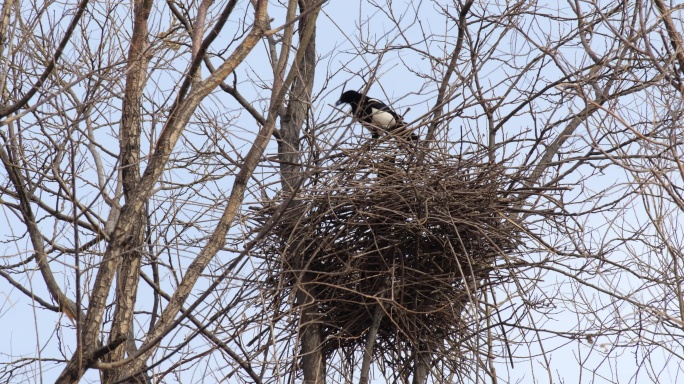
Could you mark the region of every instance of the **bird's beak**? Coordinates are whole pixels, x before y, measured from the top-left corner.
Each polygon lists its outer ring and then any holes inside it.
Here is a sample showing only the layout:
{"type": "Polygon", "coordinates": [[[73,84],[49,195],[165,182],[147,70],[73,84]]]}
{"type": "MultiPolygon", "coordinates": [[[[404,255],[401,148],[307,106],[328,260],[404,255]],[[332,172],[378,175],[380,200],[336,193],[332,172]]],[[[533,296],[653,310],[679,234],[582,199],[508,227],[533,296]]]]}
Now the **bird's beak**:
{"type": "Polygon", "coordinates": [[[339,100],[334,104],[337,106],[338,106],[343,103],[341,100],[339,100]]]}

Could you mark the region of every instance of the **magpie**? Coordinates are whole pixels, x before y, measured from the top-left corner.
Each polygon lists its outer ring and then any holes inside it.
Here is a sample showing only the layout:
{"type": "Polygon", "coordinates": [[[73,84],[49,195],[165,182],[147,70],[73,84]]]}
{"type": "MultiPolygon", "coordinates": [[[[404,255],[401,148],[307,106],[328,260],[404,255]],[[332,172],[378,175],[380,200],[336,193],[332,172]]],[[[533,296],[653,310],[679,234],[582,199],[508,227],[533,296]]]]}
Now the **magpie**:
{"type": "MultiPolygon", "coordinates": [[[[399,135],[404,136],[406,131],[401,129],[406,125],[400,116],[380,100],[365,96],[356,91],[350,90],[344,92],[336,103],[338,105],[345,103],[351,105],[353,115],[359,119],[366,128],[371,129],[372,137],[376,139],[379,137],[379,128],[389,131],[397,131],[399,135]]],[[[415,141],[420,138],[414,133],[410,133],[410,140],[415,141]]]]}

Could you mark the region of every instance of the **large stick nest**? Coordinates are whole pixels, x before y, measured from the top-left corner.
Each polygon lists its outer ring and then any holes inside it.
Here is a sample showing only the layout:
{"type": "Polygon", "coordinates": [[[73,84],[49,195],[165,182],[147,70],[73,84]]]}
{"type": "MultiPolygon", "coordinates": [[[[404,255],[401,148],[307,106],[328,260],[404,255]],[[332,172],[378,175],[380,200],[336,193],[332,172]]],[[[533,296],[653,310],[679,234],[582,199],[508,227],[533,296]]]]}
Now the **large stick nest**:
{"type": "Polygon", "coordinates": [[[503,271],[521,244],[521,228],[511,212],[512,202],[504,191],[510,182],[501,165],[490,161],[485,152],[454,155],[447,151],[429,151],[417,144],[391,141],[384,144],[372,144],[350,151],[342,151],[323,164],[293,196],[285,196],[269,207],[288,205],[286,209],[265,208],[260,211],[258,222],[265,223],[277,210],[280,214],[271,233],[260,242],[257,249],[266,257],[276,305],[314,306],[315,316],[308,320],[320,323],[326,355],[340,349],[350,352],[364,347],[374,319],[380,323],[374,346],[375,353],[403,354],[398,350],[407,346],[435,352],[452,347],[464,336],[471,321],[463,316],[464,308],[486,287],[499,283],[509,275],[503,271]]]}

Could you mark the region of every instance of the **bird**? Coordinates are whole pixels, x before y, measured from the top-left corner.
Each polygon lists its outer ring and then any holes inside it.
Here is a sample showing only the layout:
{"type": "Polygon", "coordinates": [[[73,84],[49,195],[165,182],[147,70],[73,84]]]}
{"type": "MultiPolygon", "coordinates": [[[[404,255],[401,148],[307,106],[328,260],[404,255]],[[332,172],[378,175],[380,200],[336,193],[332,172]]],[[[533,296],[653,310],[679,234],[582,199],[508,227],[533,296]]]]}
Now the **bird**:
{"type": "MultiPolygon", "coordinates": [[[[371,130],[372,137],[376,140],[379,136],[379,132],[378,128],[389,131],[393,131],[400,136],[408,135],[408,130],[400,130],[406,125],[400,116],[382,101],[371,97],[365,96],[358,92],[353,90],[342,92],[341,98],[335,103],[338,105],[345,103],[351,105],[353,115],[359,119],[364,126],[371,130]]],[[[409,136],[410,140],[416,141],[420,138],[415,133],[411,132],[409,136]]]]}

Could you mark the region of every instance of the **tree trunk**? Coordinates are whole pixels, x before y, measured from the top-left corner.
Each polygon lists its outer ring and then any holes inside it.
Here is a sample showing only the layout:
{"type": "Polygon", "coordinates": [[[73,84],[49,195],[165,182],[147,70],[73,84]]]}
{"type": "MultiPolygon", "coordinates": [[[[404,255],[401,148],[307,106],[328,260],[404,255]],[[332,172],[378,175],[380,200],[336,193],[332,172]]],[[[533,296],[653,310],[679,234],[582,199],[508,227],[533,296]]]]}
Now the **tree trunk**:
{"type": "MultiPolygon", "coordinates": [[[[138,0],[134,6],[134,21],[132,39],[128,54],[127,73],[122,116],[120,127],[120,157],[124,196],[127,202],[140,182],[140,161],[142,118],[142,98],[146,81],[148,60],[146,56],[148,33],[148,19],[153,1],[149,0],[138,0]]],[[[145,212],[141,210],[139,214],[133,217],[127,248],[122,254],[117,272],[114,318],[108,342],[126,337],[127,341],[104,357],[106,362],[113,362],[125,359],[127,351],[132,353],[135,349],[135,343],[132,337],[134,333],[132,320],[136,301],[145,232],[145,212]]],[[[103,383],[114,383],[124,378],[122,368],[112,370],[103,370],[103,383]]],[[[141,377],[140,382],[146,382],[141,377]]]]}
{"type": "MultiPolygon", "coordinates": [[[[287,109],[280,119],[281,123],[280,136],[278,147],[280,163],[281,181],[284,193],[296,193],[295,188],[302,175],[300,145],[301,133],[310,109],[316,62],[315,35],[315,25],[318,13],[317,8],[299,20],[299,34],[301,42],[304,33],[309,27],[313,28],[312,35],[305,47],[298,48],[305,50],[303,57],[298,66],[291,68],[296,74],[290,89],[287,109]]],[[[302,367],[305,384],[324,384],[326,377],[325,363],[322,348],[322,338],[320,325],[317,320],[318,315],[316,303],[312,302],[313,292],[309,292],[306,283],[310,278],[305,271],[297,296],[297,302],[301,307],[300,330],[300,348],[302,367]]],[[[301,13],[309,11],[313,4],[312,0],[304,0],[299,2],[301,13]]],[[[295,200],[291,204],[298,204],[295,200]]]]}

